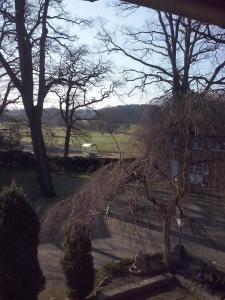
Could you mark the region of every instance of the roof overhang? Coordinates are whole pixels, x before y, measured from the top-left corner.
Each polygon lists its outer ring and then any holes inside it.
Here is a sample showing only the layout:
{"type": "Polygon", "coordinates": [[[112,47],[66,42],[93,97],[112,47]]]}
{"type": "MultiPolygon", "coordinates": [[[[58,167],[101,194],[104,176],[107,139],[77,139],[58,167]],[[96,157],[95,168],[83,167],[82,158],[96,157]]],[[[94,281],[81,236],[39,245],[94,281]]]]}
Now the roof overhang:
{"type": "Polygon", "coordinates": [[[217,25],[225,28],[225,0],[125,0],[125,2],[138,5],[147,7],[183,16],[198,20],[206,23],[211,24],[217,25]]]}

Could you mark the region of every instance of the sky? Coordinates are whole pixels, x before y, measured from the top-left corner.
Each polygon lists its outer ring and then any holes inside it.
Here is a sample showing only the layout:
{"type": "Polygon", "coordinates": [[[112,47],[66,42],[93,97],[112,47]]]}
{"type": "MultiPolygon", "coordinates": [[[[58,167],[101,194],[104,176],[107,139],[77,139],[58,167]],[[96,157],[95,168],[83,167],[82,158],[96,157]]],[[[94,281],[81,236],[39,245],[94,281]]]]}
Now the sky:
{"type": "MultiPolygon", "coordinates": [[[[91,52],[96,52],[100,43],[98,39],[98,32],[100,29],[100,21],[103,22],[106,29],[117,34],[118,44],[125,46],[124,43],[119,32],[121,26],[130,26],[140,28],[143,26],[146,20],[152,21],[157,20],[157,14],[152,9],[141,7],[131,14],[126,13],[114,5],[116,0],[100,0],[93,2],[82,0],[64,0],[65,7],[65,11],[68,11],[72,16],[76,16],[82,18],[90,18],[94,21],[94,25],[85,29],[85,30],[78,26],[74,26],[73,29],[75,33],[79,38],[79,39],[74,46],[77,47],[82,44],[87,44],[91,52]]],[[[113,106],[127,104],[143,104],[148,103],[153,99],[162,94],[164,86],[161,84],[159,85],[152,85],[148,87],[148,95],[143,95],[140,93],[133,94],[129,97],[127,94],[131,90],[131,86],[125,86],[121,91],[119,89],[120,97],[114,95],[95,106],[94,108],[100,108],[106,106],[113,106]]],[[[115,80],[119,78],[120,70],[122,70],[123,66],[127,68],[138,69],[141,65],[122,54],[117,52],[117,54],[111,54],[106,57],[113,61],[113,68],[115,76],[115,80]]],[[[57,106],[58,100],[53,94],[49,94],[44,105],[46,107],[57,106]]],[[[205,72],[211,73],[210,66],[209,68],[210,61],[204,61],[197,66],[197,72],[199,68],[205,72]]],[[[154,63],[158,63],[163,65],[165,69],[166,67],[161,59],[154,54],[150,56],[154,63]]],[[[92,96],[95,96],[96,92],[92,92],[92,96]]],[[[21,108],[22,104],[17,106],[21,108]]]]}
{"type": "MultiPolygon", "coordinates": [[[[88,44],[91,50],[95,51],[96,45],[100,43],[97,39],[98,25],[101,19],[106,25],[106,27],[110,29],[110,31],[118,31],[120,26],[127,25],[133,25],[137,27],[141,27],[143,25],[148,13],[149,13],[149,9],[145,8],[139,8],[133,13],[127,16],[117,7],[113,7],[111,0],[99,0],[95,2],[91,2],[82,0],[65,0],[66,10],[71,14],[83,18],[91,18],[95,20],[96,25],[86,30],[80,30],[79,28],[75,28],[77,34],[78,34],[80,43],[88,44]]],[[[135,104],[133,103],[142,104],[148,102],[149,99],[139,94],[129,97],[125,95],[121,97],[113,96],[109,99],[107,99],[100,104],[98,104],[98,107],[109,106],[121,105],[126,104],[135,104]]],[[[113,64],[117,66],[117,72],[123,65],[134,67],[135,63],[121,54],[115,55],[110,55],[109,59],[112,60],[113,64]]],[[[128,88],[124,88],[120,93],[127,93],[128,88]]],[[[155,94],[153,90],[151,94],[155,94]]]]}
{"type": "MultiPolygon", "coordinates": [[[[83,0],[64,0],[65,10],[69,12],[72,16],[76,16],[82,18],[89,18],[94,20],[95,25],[85,30],[76,25],[73,29],[79,38],[77,46],[80,44],[87,44],[91,51],[95,52],[99,43],[97,38],[100,22],[103,22],[106,27],[112,32],[117,32],[122,25],[128,26],[131,25],[137,27],[141,27],[143,24],[150,11],[154,12],[150,9],[141,7],[131,14],[124,13],[120,8],[113,6],[113,1],[115,5],[115,0],[99,0],[94,2],[91,2],[83,0]]],[[[131,88],[126,86],[121,90],[119,91],[120,96],[114,95],[93,107],[97,109],[108,106],[112,106],[128,104],[143,104],[148,103],[151,99],[139,93],[131,96],[126,96],[131,88]]],[[[119,73],[123,66],[128,66],[133,67],[139,65],[124,55],[117,53],[119,54],[111,54],[106,58],[112,61],[114,67],[115,74],[119,73]]],[[[58,107],[58,98],[53,94],[48,94],[43,108],[54,107],[58,107]]],[[[19,109],[23,108],[22,102],[18,104],[9,106],[10,109],[19,109]]],[[[155,94],[154,87],[150,92],[152,98],[155,94]]]]}
{"type": "MultiPolygon", "coordinates": [[[[118,33],[120,27],[124,25],[131,25],[132,27],[141,28],[147,19],[152,21],[156,18],[158,19],[155,11],[148,8],[141,7],[127,17],[121,9],[112,5],[117,0],[100,0],[92,2],[81,0],[65,0],[67,10],[72,14],[84,18],[93,18],[98,24],[98,19],[103,20],[108,31],[118,33]]],[[[140,104],[149,103],[154,98],[162,94],[163,86],[151,85],[148,89],[148,93],[146,96],[139,93],[130,97],[126,95],[120,98],[114,96],[104,101],[96,107],[121,105],[122,104],[133,104],[135,103],[140,104]]],[[[94,51],[98,42],[97,38],[98,28],[94,26],[86,31],[82,31],[78,29],[77,33],[80,37],[80,42],[88,44],[90,49],[94,51]]],[[[118,53],[115,55],[110,53],[110,58],[117,67],[116,73],[124,66],[136,69],[141,66],[124,55],[118,53]]],[[[199,67],[203,73],[211,73],[210,61],[204,60],[201,64],[201,61],[196,67],[198,71],[199,67]]],[[[159,61],[159,57],[154,54],[152,58],[156,63],[163,64],[163,61],[159,61]]],[[[125,94],[132,88],[126,87],[122,92],[125,94]]],[[[119,44],[123,44],[123,40],[119,40],[119,44]]]]}

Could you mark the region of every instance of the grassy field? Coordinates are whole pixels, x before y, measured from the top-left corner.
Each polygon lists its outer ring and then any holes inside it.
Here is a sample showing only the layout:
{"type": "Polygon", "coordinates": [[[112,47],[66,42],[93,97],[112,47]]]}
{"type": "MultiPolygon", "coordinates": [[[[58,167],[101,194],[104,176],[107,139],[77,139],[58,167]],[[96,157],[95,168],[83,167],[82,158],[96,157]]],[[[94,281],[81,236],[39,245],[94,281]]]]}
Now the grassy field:
{"type": "MultiPolygon", "coordinates": [[[[132,156],[136,155],[137,151],[137,144],[135,140],[135,134],[137,130],[137,126],[131,126],[131,127],[123,131],[123,133],[117,133],[113,134],[107,133],[103,133],[95,131],[86,131],[84,137],[79,137],[71,136],[71,142],[70,146],[76,148],[81,151],[81,147],[83,143],[93,143],[97,145],[98,152],[111,153],[118,153],[120,148],[121,153],[126,156],[132,156]],[[119,149],[118,148],[116,142],[119,146],[119,149]]],[[[47,145],[60,146],[64,146],[65,128],[61,127],[54,127],[50,129],[54,135],[52,138],[48,133],[49,130],[47,126],[43,128],[45,139],[47,145]]],[[[31,143],[30,137],[28,134],[24,135],[22,133],[22,143],[31,143]]]]}
{"type": "MultiPolygon", "coordinates": [[[[40,193],[40,188],[36,178],[36,174],[35,170],[31,169],[20,168],[8,167],[4,167],[0,166],[0,190],[4,186],[10,184],[13,179],[21,186],[28,197],[32,202],[42,197],[40,193]]],[[[76,173],[72,174],[67,174],[63,173],[53,172],[52,174],[53,182],[56,192],[58,198],[66,196],[76,191],[88,178],[88,175],[76,173]]]]}
{"type": "MultiPolygon", "coordinates": [[[[125,156],[136,156],[138,152],[136,139],[135,138],[138,128],[139,127],[134,125],[123,128],[123,126],[116,131],[113,135],[109,133],[104,133],[97,131],[88,130],[83,132],[82,136],[72,135],[71,140],[70,146],[75,148],[81,151],[81,147],[83,143],[93,143],[97,145],[98,152],[111,153],[117,153],[121,152],[125,156]]],[[[50,146],[64,146],[65,131],[65,127],[53,126],[55,127],[47,126],[43,125],[43,132],[46,144],[50,146]]],[[[28,127],[22,124],[18,124],[21,135],[21,143],[31,144],[30,132],[28,127]]],[[[15,125],[15,123],[0,123],[0,129],[10,128],[10,125],[15,125]]]]}

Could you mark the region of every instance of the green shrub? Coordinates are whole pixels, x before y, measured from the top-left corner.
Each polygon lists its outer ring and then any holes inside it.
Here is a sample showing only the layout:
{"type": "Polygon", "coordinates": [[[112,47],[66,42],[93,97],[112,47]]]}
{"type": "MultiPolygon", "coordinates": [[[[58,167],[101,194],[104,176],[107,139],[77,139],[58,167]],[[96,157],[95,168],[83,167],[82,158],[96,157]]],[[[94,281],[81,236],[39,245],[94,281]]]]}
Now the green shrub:
{"type": "Polygon", "coordinates": [[[27,299],[32,300],[36,300],[39,292],[43,289],[45,281],[40,268],[38,260],[37,249],[39,241],[39,234],[40,228],[39,221],[35,212],[30,204],[26,201],[25,196],[21,189],[13,182],[10,186],[3,189],[0,195],[0,243],[1,247],[0,256],[0,300],[23,300],[27,299]]]}
{"type": "Polygon", "coordinates": [[[68,289],[68,297],[72,299],[83,298],[90,294],[93,289],[94,285],[94,274],[93,261],[91,253],[92,248],[87,228],[85,225],[78,224],[70,226],[66,233],[64,243],[64,257],[62,263],[68,289]]]}

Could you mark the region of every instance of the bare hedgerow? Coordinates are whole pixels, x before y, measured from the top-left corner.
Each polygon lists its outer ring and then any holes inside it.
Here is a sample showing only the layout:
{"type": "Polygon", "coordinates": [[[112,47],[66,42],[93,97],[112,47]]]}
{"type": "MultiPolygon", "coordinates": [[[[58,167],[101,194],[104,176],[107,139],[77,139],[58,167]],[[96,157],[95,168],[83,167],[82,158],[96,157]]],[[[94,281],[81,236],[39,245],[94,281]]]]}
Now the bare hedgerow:
{"type": "Polygon", "coordinates": [[[142,129],[139,134],[141,157],[134,160],[113,163],[98,170],[91,178],[87,185],[74,195],[57,204],[49,211],[44,221],[46,229],[53,228],[57,231],[59,227],[66,228],[70,222],[79,222],[91,225],[98,215],[121,217],[126,221],[142,228],[154,214],[162,220],[163,242],[163,251],[166,264],[168,264],[168,258],[171,251],[170,243],[171,227],[172,222],[176,216],[182,219],[194,229],[194,234],[209,239],[207,232],[188,215],[184,204],[191,203],[190,194],[192,187],[189,180],[189,174],[190,166],[194,164],[205,163],[213,164],[213,176],[218,187],[224,186],[224,157],[217,152],[212,151],[212,142],[216,141],[222,147],[224,143],[223,131],[225,133],[225,108],[224,97],[211,94],[196,94],[192,93],[184,97],[168,99],[154,108],[154,112],[148,112],[142,124],[142,129]],[[174,157],[177,161],[176,175],[171,173],[171,161],[174,157]],[[201,142],[201,153],[193,151],[193,143],[201,142]],[[155,193],[156,186],[160,188],[164,193],[155,193]]]}

